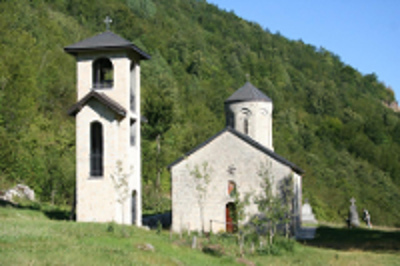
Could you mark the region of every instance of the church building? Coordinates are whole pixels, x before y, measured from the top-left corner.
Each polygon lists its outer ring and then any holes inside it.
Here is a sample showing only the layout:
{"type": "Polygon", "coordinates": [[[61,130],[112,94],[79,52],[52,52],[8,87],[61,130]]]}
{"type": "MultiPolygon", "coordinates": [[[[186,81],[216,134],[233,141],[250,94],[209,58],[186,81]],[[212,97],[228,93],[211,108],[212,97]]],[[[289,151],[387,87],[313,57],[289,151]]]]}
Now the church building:
{"type": "Polygon", "coordinates": [[[132,224],[141,225],[141,144],[140,127],[141,123],[140,108],[140,61],[150,59],[149,55],[130,42],[110,31],[106,31],[93,37],[81,41],[64,48],[66,52],[76,57],[77,67],[77,102],[67,112],[76,119],[76,209],[77,221],[92,222],[116,222],[122,224],[132,224]],[[117,188],[116,184],[122,185],[117,188]]]}
{"type": "MultiPolygon", "coordinates": [[[[294,198],[291,203],[292,229],[296,231],[300,227],[302,170],[297,166],[274,152],[272,133],[272,117],[273,105],[272,100],[249,82],[225,100],[226,128],[216,134],[178,159],[170,165],[172,193],[172,230],[178,232],[186,230],[195,231],[217,232],[233,230],[235,205],[234,194],[236,190],[243,199],[245,194],[259,195],[262,190],[263,178],[260,174],[260,170],[266,172],[273,187],[272,191],[278,198],[281,194],[281,184],[287,180],[291,180],[294,198]]],[[[253,200],[245,207],[246,219],[257,214],[258,210],[253,200]]]]}

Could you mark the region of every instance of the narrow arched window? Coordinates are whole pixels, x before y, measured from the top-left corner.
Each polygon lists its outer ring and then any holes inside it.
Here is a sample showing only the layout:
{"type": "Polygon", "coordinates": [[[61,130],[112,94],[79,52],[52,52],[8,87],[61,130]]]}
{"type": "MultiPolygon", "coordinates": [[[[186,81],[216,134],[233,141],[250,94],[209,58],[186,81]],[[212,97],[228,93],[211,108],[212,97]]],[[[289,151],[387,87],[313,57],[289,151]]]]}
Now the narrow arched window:
{"type": "Polygon", "coordinates": [[[249,133],[249,122],[247,117],[245,117],[244,120],[244,125],[243,123],[244,129],[243,128],[244,134],[248,135],[249,133]]]}
{"type": "Polygon", "coordinates": [[[235,115],[232,111],[230,114],[231,123],[231,127],[234,128],[235,128],[235,115]]]}
{"type": "Polygon", "coordinates": [[[111,61],[107,58],[99,58],[94,61],[92,66],[93,70],[93,88],[97,89],[106,88],[112,88],[113,86],[113,80],[114,76],[113,71],[113,66],[111,61]]]}
{"type": "Polygon", "coordinates": [[[240,126],[242,127],[240,131],[242,131],[244,135],[249,135],[249,132],[251,112],[249,109],[245,108],[244,107],[241,111],[241,121],[242,121],[240,126]]]}
{"type": "Polygon", "coordinates": [[[229,181],[228,184],[228,195],[233,197],[234,195],[235,197],[236,191],[236,185],[234,181],[229,181]]]}
{"type": "Polygon", "coordinates": [[[91,122],[90,135],[91,139],[90,140],[91,145],[90,162],[90,172],[91,176],[96,176],[98,177],[103,175],[103,135],[102,124],[99,122],[93,122],[92,124],[91,122]]]}
{"type": "Polygon", "coordinates": [[[132,192],[132,199],[131,197],[132,203],[132,224],[137,224],[136,218],[137,214],[137,192],[138,191],[134,190],[132,192]]]}

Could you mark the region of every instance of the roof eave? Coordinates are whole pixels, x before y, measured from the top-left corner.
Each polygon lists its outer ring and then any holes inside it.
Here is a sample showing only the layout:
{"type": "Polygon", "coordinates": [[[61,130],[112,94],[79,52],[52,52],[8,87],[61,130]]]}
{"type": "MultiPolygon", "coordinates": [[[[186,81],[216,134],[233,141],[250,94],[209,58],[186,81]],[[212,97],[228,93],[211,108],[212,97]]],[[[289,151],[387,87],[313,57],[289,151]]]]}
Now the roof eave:
{"type": "Polygon", "coordinates": [[[74,116],[74,117],[81,111],[91,98],[94,98],[114,112],[122,118],[126,116],[127,112],[121,107],[117,107],[119,106],[113,103],[112,104],[112,99],[106,99],[107,96],[102,96],[101,94],[94,92],[96,91],[92,91],[89,93],[79,101],[68,109],[67,114],[70,116],[74,116]]]}
{"type": "Polygon", "coordinates": [[[169,170],[174,166],[182,161],[189,156],[194,153],[198,150],[205,146],[216,138],[220,135],[228,130],[228,128],[225,128],[219,132],[200,144],[195,147],[173,162],[168,165],[167,168],[169,170]]]}
{"type": "Polygon", "coordinates": [[[226,128],[219,132],[191,150],[167,166],[167,170],[171,170],[171,168],[179,163],[194,153],[198,150],[202,148],[212,141],[224,132],[228,131],[239,138],[256,148],[267,154],[276,160],[283,164],[284,164],[300,175],[304,174],[304,170],[279,155],[273,151],[262,145],[257,142],[249,137],[244,135],[230,127],[226,127],[226,128]]]}
{"type": "Polygon", "coordinates": [[[228,130],[230,132],[249,144],[258,149],[262,151],[281,163],[284,164],[292,169],[292,170],[301,175],[304,174],[304,170],[303,170],[299,167],[293,163],[289,161],[273,151],[254,140],[247,136],[239,132],[234,129],[229,127],[228,130]]]}
{"type": "Polygon", "coordinates": [[[228,100],[228,99],[224,101],[224,104],[230,104],[244,102],[273,102],[271,101],[265,100],[255,99],[251,99],[243,100],[245,99],[237,100],[228,100]]]}
{"type": "Polygon", "coordinates": [[[86,48],[78,47],[65,47],[64,50],[65,52],[74,56],[76,56],[80,53],[88,53],[94,51],[108,51],[127,50],[131,50],[138,54],[139,54],[141,60],[147,60],[151,59],[151,56],[146,53],[138,48],[132,45],[128,45],[130,46],[113,46],[93,47],[86,48]]]}

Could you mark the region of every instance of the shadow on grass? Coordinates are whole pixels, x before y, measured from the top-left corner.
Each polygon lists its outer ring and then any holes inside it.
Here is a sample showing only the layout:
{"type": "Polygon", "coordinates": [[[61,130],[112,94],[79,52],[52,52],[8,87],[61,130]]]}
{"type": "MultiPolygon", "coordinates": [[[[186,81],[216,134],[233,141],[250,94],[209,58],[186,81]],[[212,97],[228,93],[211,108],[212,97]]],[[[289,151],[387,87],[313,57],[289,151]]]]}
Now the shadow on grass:
{"type": "Polygon", "coordinates": [[[217,257],[222,257],[224,254],[223,248],[221,246],[217,245],[207,245],[202,248],[202,251],[206,254],[217,257]]]}
{"type": "Polygon", "coordinates": [[[62,209],[58,207],[49,205],[42,205],[36,202],[32,202],[20,204],[14,203],[1,199],[0,200],[0,207],[9,207],[21,209],[32,210],[39,211],[46,215],[49,219],[56,220],[71,220],[71,211],[69,210],[62,209]]]}
{"type": "Polygon", "coordinates": [[[142,218],[142,224],[152,229],[156,229],[159,225],[160,224],[161,225],[163,229],[170,229],[172,222],[172,215],[171,211],[169,211],[164,213],[151,215],[143,215],[142,218]]]}
{"type": "Polygon", "coordinates": [[[400,251],[400,231],[384,231],[373,229],[366,229],[360,228],[354,229],[340,228],[336,228],[321,226],[317,230],[315,239],[307,241],[307,245],[311,246],[341,250],[353,250],[376,251],[381,251],[396,252],[400,251]]]}
{"type": "Polygon", "coordinates": [[[0,206],[3,207],[17,207],[16,204],[13,203],[2,199],[0,199],[0,206]]]}
{"type": "Polygon", "coordinates": [[[76,220],[72,217],[71,216],[71,212],[66,210],[54,209],[50,209],[52,210],[42,210],[42,211],[49,219],[56,220],[76,220]]]}

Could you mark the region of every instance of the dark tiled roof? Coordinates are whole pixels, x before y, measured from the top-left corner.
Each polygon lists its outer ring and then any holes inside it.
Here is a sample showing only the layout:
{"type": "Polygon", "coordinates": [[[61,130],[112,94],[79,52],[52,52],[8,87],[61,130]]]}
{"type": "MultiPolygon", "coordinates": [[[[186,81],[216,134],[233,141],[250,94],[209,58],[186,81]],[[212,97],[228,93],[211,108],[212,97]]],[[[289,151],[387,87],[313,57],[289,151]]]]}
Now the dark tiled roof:
{"type": "Polygon", "coordinates": [[[127,113],[125,109],[119,104],[103,93],[99,93],[93,90],[75,104],[67,111],[68,115],[72,116],[76,116],[76,115],[88,102],[90,100],[93,98],[105,105],[120,116],[125,117],[127,113]]]}
{"type": "Polygon", "coordinates": [[[135,52],[139,55],[141,59],[150,59],[151,57],[132,43],[116,34],[110,31],[105,31],[107,32],[102,33],[90,38],[86,39],[74,44],[68,46],[63,49],[69,54],[75,55],[80,52],[84,52],[96,50],[118,50],[122,49],[131,50],[135,52]]]}
{"type": "Polygon", "coordinates": [[[272,100],[249,82],[246,82],[244,86],[240,88],[227,99],[226,98],[225,103],[243,102],[248,101],[263,101],[272,102],[272,100]]]}
{"type": "Polygon", "coordinates": [[[237,137],[246,142],[255,148],[268,155],[283,164],[288,166],[294,171],[299,174],[303,174],[305,172],[293,163],[287,160],[279,155],[273,151],[262,145],[251,138],[229,127],[227,127],[210,138],[190,151],[186,153],[186,154],[169,165],[168,164],[168,169],[169,169],[182,161],[187,157],[199,150],[208,144],[221,135],[226,132],[230,132],[237,137]]]}

